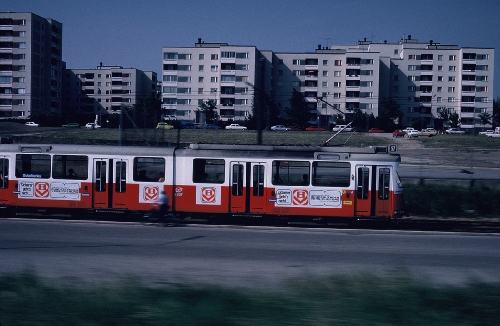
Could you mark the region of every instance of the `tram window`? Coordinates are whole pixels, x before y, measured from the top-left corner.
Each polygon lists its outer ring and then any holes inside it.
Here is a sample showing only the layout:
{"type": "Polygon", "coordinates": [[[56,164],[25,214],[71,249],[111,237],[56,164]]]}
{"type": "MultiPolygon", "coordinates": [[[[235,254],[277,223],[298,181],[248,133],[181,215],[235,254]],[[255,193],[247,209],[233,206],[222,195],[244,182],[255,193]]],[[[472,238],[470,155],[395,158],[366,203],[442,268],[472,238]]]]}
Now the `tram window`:
{"type": "Polygon", "coordinates": [[[53,158],[52,177],[55,179],[69,179],[86,180],[88,177],[88,156],[68,155],[54,155],[53,158]]]}
{"type": "Polygon", "coordinates": [[[135,157],[134,160],[134,181],[159,182],[163,182],[161,178],[165,179],[164,178],[165,172],[165,159],[156,157],[135,157]]]}
{"type": "Polygon", "coordinates": [[[313,173],[312,184],[313,186],[334,187],[349,187],[350,185],[351,166],[350,163],[344,162],[336,162],[314,161],[313,164],[313,173]]]}
{"type": "Polygon", "coordinates": [[[193,183],[215,183],[220,184],[224,183],[225,169],[225,161],[222,159],[193,159],[193,183]]]}
{"type": "Polygon", "coordinates": [[[370,169],[366,167],[359,167],[358,170],[357,192],[357,198],[360,199],[368,199],[369,181],[369,173],[370,169]]]}
{"type": "Polygon", "coordinates": [[[16,154],[16,178],[50,178],[51,162],[50,155],[42,154],[16,154]]]}
{"type": "Polygon", "coordinates": [[[263,196],[264,194],[264,166],[262,165],[254,165],[253,168],[253,196],[263,196]]]}
{"type": "Polygon", "coordinates": [[[115,190],[120,193],[126,191],[126,162],[124,161],[117,161],[116,163],[115,184],[115,190]]]}
{"type": "Polygon", "coordinates": [[[95,164],[95,191],[98,192],[105,192],[106,190],[106,182],[107,184],[106,175],[106,161],[96,161],[95,164]]]}
{"type": "Polygon", "coordinates": [[[5,158],[1,158],[0,161],[0,188],[7,188],[8,186],[8,164],[9,160],[5,158]]]}
{"type": "Polygon", "coordinates": [[[303,185],[304,179],[303,178],[304,174],[310,175],[310,163],[307,161],[273,161],[272,165],[273,185],[299,186],[303,185]]]}
{"type": "Polygon", "coordinates": [[[390,169],[388,168],[380,168],[379,171],[379,176],[378,199],[383,200],[387,200],[389,199],[389,195],[390,175],[390,169]]]}
{"type": "Polygon", "coordinates": [[[234,166],[233,164],[232,178],[231,191],[233,196],[242,196],[243,194],[243,188],[244,172],[244,168],[242,164],[235,164],[234,166]]]}

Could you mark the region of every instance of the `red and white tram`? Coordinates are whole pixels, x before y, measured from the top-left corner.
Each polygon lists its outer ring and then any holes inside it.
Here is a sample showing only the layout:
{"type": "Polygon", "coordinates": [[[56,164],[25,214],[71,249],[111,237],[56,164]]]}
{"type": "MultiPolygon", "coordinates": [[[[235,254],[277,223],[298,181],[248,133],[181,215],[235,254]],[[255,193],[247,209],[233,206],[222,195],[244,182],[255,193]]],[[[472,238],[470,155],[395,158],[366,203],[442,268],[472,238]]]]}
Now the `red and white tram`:
{"type": "Polygon", "coordinates": [[[67,211],[88,210],[99,212],[148,212],[157,199],[160,190],[164,189],[171,200],[171,210],[180,216],[197,215],[251,216],[324,218],[397,218],[403,215],[403,189],[397,174],[397,168],[401,161],[399,154],[389,152],[387,147],[369,147],[365,148],[243,145],[211,145],[193,144],[185,148],[168,148],[74,145],[33,145],[1,144],[0,149],[0,206],[6,208],[24,209],[29,208],[63,210],[67,211]]]}

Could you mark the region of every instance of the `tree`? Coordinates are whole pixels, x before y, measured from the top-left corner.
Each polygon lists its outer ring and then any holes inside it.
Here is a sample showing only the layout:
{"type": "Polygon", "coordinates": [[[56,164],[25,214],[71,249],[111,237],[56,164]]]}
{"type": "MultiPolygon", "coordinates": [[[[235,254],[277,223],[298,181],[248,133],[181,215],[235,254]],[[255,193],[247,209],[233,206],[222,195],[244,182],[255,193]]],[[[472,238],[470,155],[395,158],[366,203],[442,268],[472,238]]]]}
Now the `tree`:
{"type": "Polygon", "coordinates": [[[456,128],[460,125],[461,121],[459,117],[458,113],[454,112],[453,113],[449,113],[449,120],[450,127],[455,128],[456,128]]]}
{"type": "MultiPolygon", "coordinates": [[[[149,96],[139,97],[137,102],[134,106],[132,114],[133,120],[138,128],[154,128],[160,120],[161,112],[161,101],[153,95],[147,95],[149,96]]],[[[130,111],[127,112],[130,113],[130,111]]]]}
{"type": "Polygon", "coordinates": [[[494,100],[493,103],[493,112],[492,121],[494,126],[496,126],[500,125],[500,97],[497,97],[497,100],[494,100]]]}
{"type": "Polygon", "coordinates": [[[357,129],[360,130],[367,129],[367,123],[368,115],[360,109],[359,108],[355,108],[353,112],[352,119],[353,117],[352,126],[352,127],[357,129]]]}
{"type": "Polygon", "coordinates": [[[311,116],[311,114],[309,110],[302,94],[294,89],[293,88],[293,93],[290,99],[290,107],[285,109],[285,111],[288,117],[288,123],[291,125],[296,125],[302,129],[306,128],[311,116]]]}
{"type": "Polygon", "coordinates": [[[486,112],[483,112],[478,115],[478,116],[483,127],[484,128],[486,124],[490,124],[491,122],[492,115],[486,112]]]}
{"type": "Polygon", "coordinates": [[[217,119],[218,115],[216,109],[217,111],[217,108],[214,100],[210,99],[208,99],[208,100],[199,105],[199,111],[205,114],[205,123],[214,124],[217,119]]]}
{"type": "Polygon", "coordinates": [[[394,130],[396,127],[396,125],[399,125],[401,120],[403,117],[403,113],[399,110],[400,106],[393,98],[383,98],[380,104],[379,113],[376,119],[376,123],[377,127],[387,131],[394,130]]]}

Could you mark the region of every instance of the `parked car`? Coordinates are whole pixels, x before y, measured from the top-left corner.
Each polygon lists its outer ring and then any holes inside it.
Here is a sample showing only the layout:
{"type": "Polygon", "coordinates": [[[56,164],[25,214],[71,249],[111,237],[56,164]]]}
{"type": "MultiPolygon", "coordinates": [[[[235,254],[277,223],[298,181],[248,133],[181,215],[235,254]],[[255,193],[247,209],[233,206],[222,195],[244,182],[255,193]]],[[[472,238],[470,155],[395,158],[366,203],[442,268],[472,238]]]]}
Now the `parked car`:
{"type": "Polygon", "coordinates": [[[450,128],[445,131],[446,134],[464,134],[466,133],[458,128],[450,128]]]}
{"type": "Polygon", "coordinates": [[[77,123],[68,123],[63,125],[62,126],[62,127],[69,128],[80,128],[80,125],[77,123]]]}
{"type": "Polygon", "coordinates": [[[381,129],[377,128],[371,128],[369,131],[369,133],[385,133],[385,131],[381,129]]]}
{"type": "Polygon", "coordinates": [[[479,135],[483,135],[494,134],[494,130],[488,130],[480,132],[479,131],[479,135]]]}
{"type": "Polygon", "coordinates": [[[415,129],[411,127],[408,127],[404,129],[403,130],[407,135],[410,130],[415,130],[415,129]]]}
{"type": "Polygon", "coordinates": [[[200,128],[199,124],[195,124],[191,122],[186,121],[182,121],[180,126],[182,130],[183,129],[200,129],[200,128]]]}
{"type": "Polygon", "coordinates": [[[286,127],[283,125],[276,125],[271,127],[271,130],[276,131],[289,131],[292,129],[287,127],[286,127]]]}
{"type": "Polygon", "coordinates": [[[221,128],[217,125],[213,124],[205,124],[204,129],[219,129],[221,128]]]}
{"type": "Polygon", "coordinates": [[[419,136],[419,132],[416,130],[408,130],[407,133],[407,137],[412,138],[417,138],[419,136]]]}
{"type": "Polygon", "coordinates": [[[156,129],[173,129],[174,127],[174,126],[169,124],[166,122],[159,122],[156,127],[156,129]]]}
{"type": "Polygon", "coordinates": [[[345,132],[349,132],[353,131],[353,128],[352,127],[348,127],[345,125],[335,125],[337,126],[333,127],[332,131],[336,132],[341,131],[345,132]]]}
{"type": "Polygon", "coordinates": [[[231,124],[227,126],[224,128],[227,130],[247,130],[247,127],[239,125],[240,124],[231,124]]]}
{"type": "Polygon", "coordinates": [[[40,125],[34,122],[25,122],[26,127],[27,126],[37,127],[40,125]]]}
{"type": "Polygon", "coordinates": [[[299,127],[296,125],[292,125],[287,128],[290,128],[290,131],[299,131],[301,130],[300,127],[299,127]]]}
{"type": "Polygon", "coordinates": [[[95,123],[87,123],[85,126],[85,128],[90,129],[96,129],[101,128],[101,126],[95,123]]]}
{"type": "Polygon", "coordinates": [[[402,130],[395,130],[392,135],[394,136],[392,137],[403,137],[407,134],[402,130]]]}
{"type": "Polygon", "coordinates": [[[424,128],[426,129],[422,129],[419,133],[419,136],[426,136],[430,137],[434,136],[438,134],[437,130],[436,130],[433,128],[424,128]]]}
{"type": "Polygon", "coordinates": [[[177,120],[175,115],[166,115],[162,118],[167,121],[172,120],[177,120]]]}
{"type": "Polygon", "coordinates": [[[325,129],[321,127],[315,126],[310,126],[305,129],[307,131],[325,131],[325,129]]]}

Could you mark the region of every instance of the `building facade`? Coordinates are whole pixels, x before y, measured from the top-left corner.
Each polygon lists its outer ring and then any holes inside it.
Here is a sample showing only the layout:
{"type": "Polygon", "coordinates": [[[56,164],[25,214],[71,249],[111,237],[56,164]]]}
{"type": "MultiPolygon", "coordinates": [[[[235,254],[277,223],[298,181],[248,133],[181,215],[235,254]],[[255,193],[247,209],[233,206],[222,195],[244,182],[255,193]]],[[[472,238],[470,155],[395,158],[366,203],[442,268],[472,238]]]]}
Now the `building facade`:
{"type": "Polygon", "coordinates": [[[61,113],[62,63],[62,24],[52,19],[43,18],[31,13],[0,12],[0,119],[28,119],[33,113],[61,113]]]}
{"type": "Polygon", "coordinates": [[[124,68],[120,66],[105,66],[101,65],[93,69],[66,69],[64,74],[63,93],[63,109],[66,114],[79,115],[96,115],[96,120],[100,121],[99,117],[109,114],[119,114],[122,107],[133,107],[138,101],[139,97],[157,96],[157,72],[143,71],[133,68],[124,68]]]}
{"type": "Polygon", "coordinates": [[[456,45],[442,45],[432,41],[421,43],[409,36],[396,43],[373,43],[365,39],[354,45],[333,45],[328,48],[319,47],[312,53],[282,53],[270,51],[261,51],[252,46],[233,46],[223,43],[203,43],[200,38],[194,47],[173,48],[163,47],[162,93],[164,114],[173,115],[180,119],[199,122],[198,106],[204,101],[211,99],[217,103],[222,120],[242,121],[252,113],[253,96],[261,91],[267,94],[282,111],[288,106],[294,89],[302,94],[311,112],[310,124],[328,127],[335,123],[339,115],[348,116],[357,108],[369,115],[378,116],[381,101],[387,97],[395,100],[404,116],[400,124],[406,126],[445,128],[447,123],[440,118],[439,111],[457,113],[461,121],[461,127],[467,129],[481,126],[480,113],[493,113],[493,100],[494,48],[461,48],[456,45]]]}
{"type": "Polygon", "coordinates": [[[163,65],[162,72],[162,112],[164,116],[174,116],[179,120],[186,120],[200,123],[201,116],[199,110],[199,105],[210,100],[214,101],[217,107],[220,120],[225,121],[230,120],[243,121],[251,114],[253,93],[259,89],[259,70],[263,70],[263,58],[255,46],[231,46],[225,43],[203,43],[200,38],[194,47],[164,47],[162,61],[163,65]]]}

